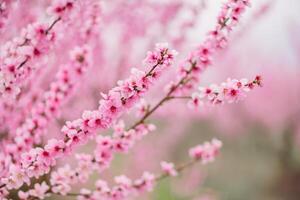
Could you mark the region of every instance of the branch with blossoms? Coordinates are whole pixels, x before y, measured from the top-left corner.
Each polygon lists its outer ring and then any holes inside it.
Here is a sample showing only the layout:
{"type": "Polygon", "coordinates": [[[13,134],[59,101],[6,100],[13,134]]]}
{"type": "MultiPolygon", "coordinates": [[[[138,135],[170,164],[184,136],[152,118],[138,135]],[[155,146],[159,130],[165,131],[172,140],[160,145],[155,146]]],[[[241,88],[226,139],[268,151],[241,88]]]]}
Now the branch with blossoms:
{"type": "MultiPolygon", "coordinates": [[[[229,1],[226,5],[225,3],[223,7],[218,18],[218,22],[216,28],[210,32],[208,37],[199,48],[193,51],[187,59],[181,62],[180,67],[178,74],[177,82],[171,81],[167,87],[167,94],[151,108],[147,104],[147,109],[143,109],[146,111],[143,117],[131,127],[131,129],[142,123],[153,113],[162,105],[167,101],[174,99],[179,95],[185,94],[189,91],[192,90],[199,81],[199,77],[200,73],[208,67],[211,63],[213,53],[217,51],[226,47],[229,34],[237,23],[246,6],[249,6],[249,1],[236,1],[235,2],[229,1]]],[[[155,62],[155,55],[149,55],[150,62],[155,62]]],[[[253,83],[248,83],[250,84],[249,88],[253,89],[252,85],[257,85],[253,83]]],[[[257,82],[260,86],[260,77],[257,77],[257,82]]],[[[242,84],[240,81],[238,85],[242,84]]],[[[254,82],[256,83],[256,79],[254,82]]],[[[194,100],[196,99],[192,97],[194,100]]]]}
{"type": "MultiPolygon", "coordinates": [[[[61,109],[75,92],[79,82],[84,76],[92,65],[92,56],[91,54],[94,49],[94,45],[92,45],[97,35],[97,32],[93,30],[98,26],[98,21],[95,20],[95,14],[99,14],[99,4],[95,1],[86,1],[90,4],[85,13],[87,16],[82,17],[86,20],[91,19],[90,23],[86,25],[84,31],[81,35],[83,41],[85,45],[73,47],[75,48],[70,51],[70,58],[68,63],[62,64],[57,73],[54,80],[50,85],[49,90],[44,92],[34,105],[30,108],[25,120],[18,126],[10,132],[10,137],[4,140],[5,142],[1,147],[2,152],[0,156],[0,161],[10,161],[8,162],[0,162],[1,171],[0,176],[2,178],[6,176],[11,165],[21,165],[20,160],[22,153],[28,151],[37,145],[40,145],[49,123],[53,121],[59,114],[61,109]]],[[[17,100],[13,103],[19,103],[17,100]]]]}
{"type": "Polygon", "coordinates": [[[108,95],[103,94],[103,99],[98,103],[100,104],[98,110],[92,111],[85,111],[82,116],[82,118],[69,122],[61,129],[65,136],[64,140],[48,141],[44,148],[35,148],[29,151],[29,153],[23,153],[20,161],[21,165],[13,164],[10,168],[9,176],[6,178],[2,178],[3,184],[1,188],[6,187],[9,189],[18,188],[22,186],[24,182],[29,184],[30,182],[29,178],[34,176],[37,177],[49,172],[50,168],[56,164],[56,159],[73,151],[76,146],[85,144],[89,139],[95,136],[95,131],[99,129],[108,129],[114,121],[124,112],[134,105],[134,104],[149,88],[157,79],[164,69],[170,66],[176,52],[170,50],[164,46],[157,45],[155,53],[158,55],[158,60],[150,69],[147,73],[133,68],[131,77],[123,81],[118,82],[118,86],[109,91],[108,95]]]}
{"type": "Polygon", "coordinates": [[[20,92],[21,83],[28,79],[32,73],[39,65],[39,63],[34,63],[41,59],[41,57],[49,52],[49,48],[54,44],[56,37],[56,32],[52,30],[59,21],[68,19],[65,17],[71,12],[74,7],[74,0],[69,0],[59,4],[55,1],[48,9],[49,11],[56,19],[49,25],[42,23],[37,22],[29,25],[21,31],[21,35],[17,37],[3,45],[3,51],[1,52],[0,67],[0,75],[1,79],[0,86],[0,90],[1,96],[8,98],[15,98],[20,92]]]}
{"type": "MultiPolygon", "coordinates": [[[[104,169],[109,167],[114,152],[127,152],[130,147],[132,147],[135,141],[148,133],[149,131],[154,129],[153,125],[148,125],[144,124],[146,119],[150,116],[160,107],[166,102],[175,98],[173,95],[178,88],[186,86],[189,76],[192,72],[190,69],[179,81],[174,87],[172,87],[165,97],[160,100],[156,105],[151,108],[148,106],[142,110],[146,111],[142,118],[135,123],[128,129],[124,131],[124,124],[115,125],[114,139],[107,137],[104,138],[100,137],[94,158],[87,155],[83,155],[79,156],[79,160],[80,166],[87,166],[87,163],[93,163],[93,169],[97,169],[101,171],[104,169]]],[[[223,84],[216,90],[212,93],[215,95],[211,100],[212,104],[221,103],[221,100],[230,102],[237,101],[245,92],[249,91],[258,85],[261,85],[261,79],[258,75],[253,81],[240,80],[242,81],[233,80],[223,84]]],[[[58,174],[62,174],[71,168],[67,167],[62,169],[61,172],[55,173],[55,177],[52,184],[56,187],[55,191],[65,195],[69,189],[70,191],[70,183],[69,179],[62,179],[58,174]]],[[[83,175],[76,172],[80,172],[84,171],[91,172],[91,169],[85,170],[79,167],[71,175],[73,180],[84,179],[89,176],[89,173],[83,175]]],[[[149,52],[146,61],[151,64],[155,63],[159,63],[159,53],[155,52],[149,52]]],[[[193,62],[192,69],[197,65],[193,62]]],[[[211,42],[215,40],[207,40],[211,42]]]]}
{"type": "MultiPolygon", "coordinates": [[[[191,161],[178,167],[171,163],[161,162],[163,174],[156,176],[146,172],[140,179],[133,181],[124,176],[116,177],[116,186],[110,188],[101,179],[97,183],[97,189],[93,191],[84,189],[80,194],[71,193],[71,184],[87,181],[93,170],[102,171],[110,166],[115,153],[127,153],[134,144],[150,132],[155,130],[155,126],[146,122],[156,111],[169,101],[175,99],[187,99],[189,106],[198,107],[207,104],[217,105],[217,104],[237,102],[249,91],[263,83],[259,75],[252,81],[231,79],[219,85],[212,85],[193,92],[199,83],[200,74],[212,63],[212,59],[215,53],[226,48],[230,34],[249,5],[249,0],[228,0],[223,6],[217,20],[216,26],[207,36],[202,44],[190,53],[188,57],[179,63],[179,68],[176,78],[167,85],[166,92],[160,100],[152,106],[141,101],[146,94],[172,64],[177,53],[165,44],[158,44],[154,51],[149,51],[144,63],[149,69],[145,71],[132,68],[130,77],[122,81],[118,81],[117,86],[109,90],[107,94],[102,93],[102,98],[97,109],[84,111],[80,117],[71,121],[67,121],[60,131],[63,135],[63,139],[55,139],[50,137],[46,144],[41,144],[42,136],[41,132],[46,130],[45,125],[56,117],[56,112],[78,80],[73,76],[69,76],[70,71],[81,74],[87,66],[87,50],[81,49],[70,59],[76,62],[75,68],[62,69],[58,74],[57,83],[51,84],[49,93],[46,92],[41,103],[34,107],[31,114],[16,131],[14,143],[4,143],[8,161],[1,155],[7,170],[0,179],[0,198],[6,198],[14,189],[18,189],[25,183],[30,186],[33,178],[38,178],[43,175],[50,174],[50,180],[36,185],[27,192],[19,192],[19,196],[22,200],[29,199],[43,199],[52,194],[59,194],[65,196],[76,196],[82,200],[102,198],[115,199],[124,199],[153,188],[154,183],[169,176],[173,176],[190,166],[199,161],[204,163],[212,161],[219,151],[221,144],[217,139],[199,146],[190,150],[191,161]],[[68,164],[54,171],[58,158],[63,158],[72,153],[80,146],[95,138],[97,144],[93,154],[75,154],[79,165],[73,170],[68,164]],[[137,121],[127,128],[120,118],[128,111],[139,103],[139,107],[142,115],[137,121]],[[115,128],[112,136],[97,136],[97,130],[103,131],[112,127],[115,128]]],[[[79,12],[75,13],[69,12],[75,8],[75,0],[64,0],[53,3],[50,10],[56,18],[50,26],[36,29],[32,32],[25,31],[25,36],[15,40],[17,45],[11,50],[9,44],[6,52],[7,60],[12,59],[16,64],[9,70],[8,64],[2,65],[0,73],[4,74],[2,85],[3,94],[13,89],[13,97],[17,96],[23,81],[34,69],[29,63],[34,62],[36,52],[40,55],[40,49],[33,45],[37,40],[37,44],[45,42],[52,32],[54,37],[54,27],[59,21],[63,21],[70,15],[85,15],[79,12]],[[7,75],[8,72],[13,73],[18,70],[22,70],[21,76],[7,75]],[[25,54],[18,54],[20,49],[25,51],[25,54]],[[40,34],[38,40],[36,37],[36,30],[40,34]],[[25,75],[24,70],[28,65],[28,71],[25,75]],[[26,51],[27,47],[31,51],[26,51]]],[[[95,31],[99,20],[99,13],[95,13],[84,23],[77,26],[87,37],[95,31]]],[[[47,43],[46,47],[55,45],[47,43]]],[[[84,39],[78,43],[85,43],[84,39]]]]}
{"type": "Polygon", "coordinates": [[[200,107],[204,105],[205,104],[213,104],[211,105],[223,104],[226,102],[231,103],[239,101],[239,100],[245,96],[245,93],[250,91],[256,87],[257,86],[262,86],[262,81],[261,76],[256,76],[254,80],[250,81],[246,80],[248,79],[243,79],[239,80],[233,79],[234,80],[229,79],[225,82],[219,85],[214,84],[208,87],[199,87],[199,91],[192,94],[192,96],[179,96],[169,97],[171,98],[175,98],[191,99],[188,104],[192,107],[200,107]]]}
{"type": "MultiPolygon", "coordinates": [[[[146,192],[149,192],[153,190],[156,183],[168,177],[172,177],[176,176],[183,171],[199,162],[206,164],[214,161],[219,152],[222,145],[221,141],[214,139],[210,142],[205,142],[204,144],[195,146],[189,150],[189,155],[191,160],[185,163],[176,166],[172,163],[163,161],[160,163],[162,171],[162,173],[155,176],[155,175],[149,172],[144,172],[141,178],[134,180],[130,179],[124,175],[114,177],[116,185],[113,187],[109,187],[107,183],[101,179],[97,180],[95,185],[97,189],[93,190],[87,189],[81,189],[79,193],[71,193],[71,192],[63,194],[60,193],[60,195],[77,197],[78,200],[88,200],[92,199],[95,200],[106,199],[123,200],[133,196],[136,197],[146,192]]],[[[46,182],[42,182],[41,184],[38,183],[34,185],[34,188],[29,190],[26,192],[20,191],[19,196],[21,200],[28,200],[43,199],[53,193],[57,193],[54,188],[50,188],[46,182]]],[[[68,175],[68,173],[63,173],[61,177],[61,180],[70,178],[68,177],[62,177],[68,175]]],[[[92,169],[92,166],[87,167],[92,169]]],[[[82,171],[83,173],[86,171],[82,171]]]]}
{"type": "Polygon", "coordinates": [[[75,47],[70,53],[70,62],[62,66],[60,70],[56,73],[56,80],[51,83],[49,90],[45,92],[41,100],[31,109],[31,113],[24,123],[14,131],[16,132],[13,135],[17,137],[12,143],[6,143],[9,148],[4,148],[5,152],[7,152],[8,156],[12,155],[12,159],[14,163],[17,163],[20,157],[20,153],[26,151],[30,150],[33,146],[41,143],[41,138],[45,131],[47,125],[54,117],[58,115],[58,111],[74,91],[76,84],[82,77],[91,65],[91,50],[86,46],[81,47],[75,47]]]}
{"type": "MultiPolygon", "coordinates": [[[[68,164],[51,173],[50,185],[44,183],[45,187],[50,188],[51,193],[63,195],[63,196],[68,195],[71,190],[71,185],[78,183],[85,183],[94,170],[96,170],[100,173],[109,168],[113,159],[115,153],[126,153],[133,147],[136,142],[146,136],[150,132],[155,130],[155,126],[152,124],[146,124],[141,120],[145,121],[147,117],[144,117],[129,129],[125,131],[125,123],[122,121],[114,125],[114,132],[112,136],[97,136],[97,144],[93,156],[86,154],[77,154],[76,157],[78,163],[78,167],[72,170],[68,164]]],[[[191,99],[190,102],[194,106],[200,106],[199,99],[206,100],[211,104],[215,105],[227,102],[229,103],[236,102],[256,86],[261,86],[261,79],[258,75],[253,81],[248,81],[245,79],[239,80],[229,80],[223,83],[219,86],[213,85],[204,89],[199,87],[200,91],[201,92],[193,94],[198,98],[185,97],[182,99],[191,99]]],[[[201,153],[197,153],[197,149],[201,152],[202,147],[201,147],[191,150],[191,154],[195,155],[199,154],[199,158],[201,157],[203,162],[209,161],[209,155],[206,160],[201,153]]],[[[181,97],[171,97],[167,100],[178,98],[183,98],[181,97]]],[[[163,162],[162,166],[169,166],[169,164],[163,162]]],[[[218,142],[214,140],[213,143],[217,144],[218,142]]],[[[56,143],[55,139],[52,143],[56,143]]],[[[171,173],[175,175],[175,172],[171,173]]]]}
{"type": "MultiPolygon", "coordinates": [[[[46,63],[40,63],[40,65],[45,65],[45,66],[37,68],[35,71],[31,72],[33,76],[37,74],[40,76],[38,77],[30,77],[28,81],[25,85],[22,92],[19,93],[16,98],[12,99],[0,99],[0,103],[1,113],[0,118],[2,118],[1,130],[8,132],[10,134],[16,130],[23,122],[24,118],[26,118],[31,111],[34,104],[39,102],[42,95],[43,97],[43,89],[40,88],[41,82],[45,79],[44,74],[47,69],[46,63]],[[16,115],[20,115],[17,118],[16,115]]],[[[88,0],[80,4],[80,8],[81,7],[85,6],[85,11],[83,12],[79,10],[78,5],[72,13],[72,19],[75,18],[77,22],[70,23],[66,21],[66,16],[60,15],[55,12],[56,19],[63,18],[64,19],[63,24],[67,24],[69,28],[73,30],[72,32],[77,33],[78,37],[76,42],[70,48],[74,49],[78,46],[89,46],[91,52],[95,52],[95,47],[99,42],[97,41],[99,37],[99,28],[101,12],[100,5],[97,0],[88,0]],[[77,27],[83,27],[80,29],[77,27]]],[[[68,65],[72,67],[72,63],[70,60],[69,64],[64,63],[64,64],[57,63],[57,65],[63,66],[68,65]]],[[[50,30],[54,27],[56,21],[47,29],[50,30]]],[[[59,4],[57,6],[51,5],[62,9],[63,5],[59,4]]],[[[59,32],[61,25],[54,31],[59,32]]],[[[64,43],[68,42],[68,40],[64,40],[64,43]]]]}

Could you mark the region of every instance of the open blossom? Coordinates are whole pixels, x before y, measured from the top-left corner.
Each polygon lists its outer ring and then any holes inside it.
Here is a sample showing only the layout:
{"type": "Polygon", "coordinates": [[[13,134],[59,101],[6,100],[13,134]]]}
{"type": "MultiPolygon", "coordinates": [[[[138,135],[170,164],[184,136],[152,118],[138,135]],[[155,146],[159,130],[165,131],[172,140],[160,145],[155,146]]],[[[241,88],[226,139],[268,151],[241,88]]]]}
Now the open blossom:
{"type": "Polygon", "coordinates": [[[48,194],[49,186],[44,182],[40,183],[42,184],[37,183],[35,184],[33,189],[31,189],[27,192],[19,191],[19,193],[18,194],[20,199],[25,200],[30,198],[28,197],[35,197],[39,199],[45,199],[45,198],[50,195],[48,194]]]}
{"type": "Polygon", "coordinates": [[[148,172],[144,172],[141,178],[136,180],[135,181],[134,183],[135,187],[139,192],[148,191],[148,192],[153,190],[155,181],[155,177],[152,173],[148,172]]]}
{"type": "Polygon", "coordinates": [[[214,161],[216,156],[218,155],[219,151],[222,146],[222,142],[220,140],[214,139],[210,142],[205,142],[204,144],[200,145],[198,145],[190,149],[189,152],[190,157],[197,160],[202,160],[200,161],[204,164],[214,161]]]}
{"type": "Polygon", "coordinates": [[[167,162],[163,161],[159,164],[161,164],[162,171],[167,174],[171,176],[177,176],[178,173],[177,172],[175,168],[174,169],[174,164],[172,163],[167,162]]]}
{"type": "Polygon", "coordinates": [[[12,173],[13,174],[9,179],[5,178],[2,180],[6,185],[7,189],[11,189],[20,187],[24,182],[28,184],[30,183],[30,180],[26,173],[24,169],[22,169],[19,167],[12,165],[11,167],[10,165],[10,170],[12,173]]]}
{"type": "Polygon", "coordinates": [[[7,189],[5,188],[1,188],[0,191],[0,199],[6,200],[6,198],[5,198],[9,193],[7,189]]]}
{"type": "Polygon", "coordinates": [[[72,182],[72,178],[74,175],[74,171],[72,171],[70,166],[68,165],[65,166],[60,168],[56,171],[51,174],[50,182],[52,187],[52,191],[55,193],[65,195],[69,192],[71,191],[70,183],[72,182]]]}
{"type": "MultiPolygon", "coordinates": [[[[121,176],[116,176],[114,179],[116,184],[117,184],[122,187],[123,190],[129,190],[129,192],[132,186],[132,180],[128,178],[128,177],[124,175],[119,175],[121,176]]],[[[129,194],[125,194],[126,196],[129,194]]]]}

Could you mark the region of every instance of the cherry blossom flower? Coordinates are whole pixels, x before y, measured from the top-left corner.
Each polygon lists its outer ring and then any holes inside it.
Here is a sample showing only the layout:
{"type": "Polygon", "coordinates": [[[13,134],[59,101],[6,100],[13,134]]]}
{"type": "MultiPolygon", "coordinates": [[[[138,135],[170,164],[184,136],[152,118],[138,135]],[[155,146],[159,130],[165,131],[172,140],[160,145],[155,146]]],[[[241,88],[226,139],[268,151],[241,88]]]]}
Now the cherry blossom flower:
{"type": "Polygon", "coordinates": [[[214,139],[210,142],[205,142],[204,144],[196,146],[190,149],[189,152],[190,157],[197,160],[200,159],[203,164],[205,164],[214,161],[216,156],[218,155],[219,151],[222,146],[222,142],[216,139],[214,139]]]}
{"type": "Polygon", "coordinates": [[[177,172],[175,168],[174,170],[174,164],[172,163],[167,162],[163,161],[159,164],[161,164],[162,171],[171,176],[177,176],[178,173],[177,172]]]}

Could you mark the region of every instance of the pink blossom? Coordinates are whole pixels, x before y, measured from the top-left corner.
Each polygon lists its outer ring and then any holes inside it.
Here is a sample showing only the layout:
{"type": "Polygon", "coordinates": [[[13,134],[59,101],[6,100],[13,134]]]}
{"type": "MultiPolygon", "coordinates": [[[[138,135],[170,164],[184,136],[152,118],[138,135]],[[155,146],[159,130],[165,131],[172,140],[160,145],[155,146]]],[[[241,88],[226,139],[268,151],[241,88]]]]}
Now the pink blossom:
{"type": "Polygon", "coordinates": [[[177,176],[178,173],[177,172],[175,168],[174,169],[174,164],[172,163],[167,162],[163,161],[160,163],[160,164],[163,172],[171,176],[177,176]]]}
{"type": "Polygon", "coordinates": [[[96,184],[96,187],[97,191],[101,192],[103,194],[107,193],[107,191],[108,193],[110,189],[109,188],[106,182],[102,180],[97,180],[95,186],[96,184]]]}
{"type": "Polygon", "coordinates": [[[3,178],[2,181],[5,183],[8,190],[13,189],[19,188],[24,182],[28,184],[30,183],[30,179],[29,178],[26,174],[24,170],[20,168],[13,165],[10,167],[10,171],[11,171],[13,175],[8,179],[7,178],[3,178]]]}
{"type": "Polygon", "coordinates": [[[134,183],[135,184],[138,191],[140,192],[144,191],[148,191],[148,192],[153,190],[154,184],[154,179],[155,179],[154,175],[148,172],[144,172],[141,178],[136,180],[134,183]]]}
{"type": "Polygon", "coordinates": [[[40,199],[46,199],[44,198],[50,195],[48,194],[47,193],[50,187],[44,182],[42,182],[42,184],[37,183],[35,184],[33,189],[29,190],[29,192],[28,192],[30,196],[36,197],[40,199]]]}
{"type": "Polygon", "coordinates": [[[216,139],[214,139],[210,142],[205,142],[204,144],[200,145],[194,147],[189,150],[189,154],[191,158],[198,160],[200,159],[203,164],[205,164],[214,161],[216,156],[218,155],[219,151],[222,146],[222,142],[216,139]]]}

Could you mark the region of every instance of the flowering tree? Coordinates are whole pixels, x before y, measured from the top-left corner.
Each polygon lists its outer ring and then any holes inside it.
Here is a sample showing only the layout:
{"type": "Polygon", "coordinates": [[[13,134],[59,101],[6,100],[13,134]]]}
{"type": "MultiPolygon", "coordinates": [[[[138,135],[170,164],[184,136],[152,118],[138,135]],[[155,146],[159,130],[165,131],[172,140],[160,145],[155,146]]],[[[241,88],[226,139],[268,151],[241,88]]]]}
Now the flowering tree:
{"type": "Polygon", "coordinates": [[[195,109],[236,102],[243,98],[247,92],[263,84],[261,77],[256,75],[252,80],[242,79],[229,79],[222,83],[198,88],[201,74],[211,65],[216,54],[225,50],[230,41],[230,34],[240,22],[242,15],[250,5],[250,0],[229,0],[222,5],[215,24],[200,44],[177,62],[174,58],[179,54],[165,43],[158,43],[153,50],[147,52],[141,67],[130,67],[139,63],[144,47],[133,49],[134,43],[141,42],[147,48],[152,48],[154,41],[162,37],[179,50],[183,50],[188,39],[188,30],[196,26],[196,20],[206,5],[204,1],[196,5],[191,5],[182,1],[159,2],[151,1],[134,1],[130,2],[120,1],[103,2],[98,0],[72,0],[36,2],[13,1],[7,0],[0,3],[1,56],[0,61],[0,106],[1,110],[0,199],[44,199],[52,195],[69,196],[82,200],[109,199],[130,199],[152,190],[157,182],[171,176],[176,176],[185,169],[199,162],[205,164],[214,161],[223,144],[217,138],[189,149],[190,161],[178,165],[164,161],[160,162],[161,172],[156,174],[144,171],[140,177],[133,180],[124,175],[114,177],[114,183],[110,185],[101,178],[97,179],[93,187],[88,187],[87,183],[94,172],[99,174],[112,168],[112,161],[116,154],[128,153],[131,148],[148,134],[160,129],[152,123],[152,117],[168,103],[177,100],[186,105],[185,109],[195,109]],[[184,11],[190,13],[190,18],[186,19],[179,14],[184,11]],[[89,152],[81,152],[77,149],[92,146],[89,152]],[[73,191],[73,186],[78,184],[82,186],[79,192],[73,191]],[[68,161],[68,157],[75,157],[75,164],[68,161]],[[28,11],[33,14],[27,16],[28,11]]]}

